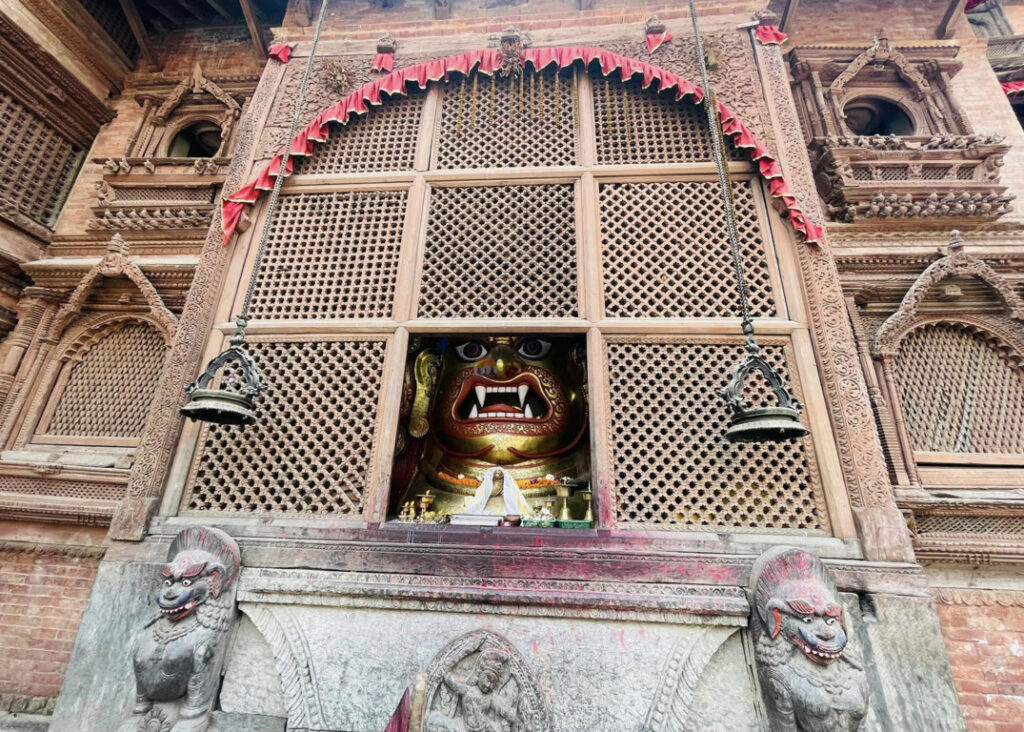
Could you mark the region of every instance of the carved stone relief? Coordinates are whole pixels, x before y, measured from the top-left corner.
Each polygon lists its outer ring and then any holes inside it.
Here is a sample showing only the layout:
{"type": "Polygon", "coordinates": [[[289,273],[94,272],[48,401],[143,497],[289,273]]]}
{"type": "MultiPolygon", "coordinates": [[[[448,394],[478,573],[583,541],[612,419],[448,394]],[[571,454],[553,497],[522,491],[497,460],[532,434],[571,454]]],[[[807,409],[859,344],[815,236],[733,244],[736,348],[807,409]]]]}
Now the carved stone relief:
{"type": "Polygon", "coordinates": [[[424,732],[543,732],[553,729],[540,689],[519,653],[506,639],[488,631],[480,630],[468,633],[454,640],[435,657],[427,672],[426,700],[424,732]]]}
{"type": "Polygon", "coordinates": [[[819,558],[803,550],[784,546],[770,549],[755,562],[751,575],[752,610],[750,628],[755,648],[755,661],[771,730],[779,732],[855,732],[862,729],[868,706],[868,683],[861,661],[848,646],[848,637],[842,607],[832,578],[819,558]]]}
{"type": "Polygon", "coordinates": [[[210,725],[209,715],[214,703],[224,656],[226,635],[235,617],[236,580],[240,566],[239,548],[232,538],[217,529],[193,526],[183,531],[172,541],[168,554],[168,562],[162,570],[162,586],[156,597],[157,613],[147,624],[134,645],[133,664],[136,686],[136,702],[131,716],[120,728],[119,732],[204,732],[210,725]]]}

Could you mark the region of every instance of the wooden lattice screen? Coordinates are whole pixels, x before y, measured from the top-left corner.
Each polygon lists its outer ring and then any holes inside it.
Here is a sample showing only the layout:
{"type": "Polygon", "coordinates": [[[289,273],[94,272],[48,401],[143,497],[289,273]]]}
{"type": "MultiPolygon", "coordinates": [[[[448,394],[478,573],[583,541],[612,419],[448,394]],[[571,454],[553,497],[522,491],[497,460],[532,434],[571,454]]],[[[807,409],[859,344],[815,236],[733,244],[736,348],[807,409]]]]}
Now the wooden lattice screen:
{"type": "Polygon", "coordinates": [[[23,216],[45,227],[52,227],[83,156],[83,151],[59,135],[50,125],[8,94],[0,89],[0,213],[8,212],[23,216]]]}
{"type": "MultiPolygon", "coordinates": [[[[433,85],[428,91],[388,102],[341,129],[309,160],[301,162],[285,187],[256,287],[251,332],[258,335],[254,353],[272,387],[260,400],[260,422],[249,428],[194,428],[191,438],[198,441],[181,506],[186,513],[256,513],[384,520],[373,508],[388,502],[366,494],[385,484],[393,446],[374,444],[382,426],[396,419],[408,339],[419,333],[481,332],[590,333],[592,424],[601,426],[593,457],[614,480],[615,522],[622,527],[688,529],[734,527],[828,532],[830,525],[813,439],[756,448],[727,448],[721,440],[727,414],[717,393],[740,358],[738,304],[707,132],[698,107],[577,70],[525,75],[522,80],[471,76],[433,85]]],[[[795,329],[807,328],[787,310],[782,277],[766,227],[772,219],[755,169],[733,151],[730,155],[750,299],[767,352],[799,393],[801,376],[815,378],[808,342],[790,338],[795,329]]],[[[229,306],[237,312],[246,280],[243,274],[229,306]]]]}
{"type": "Polygon", "coordinates": [[[40,425],[45,435],[81,438],[87,441],[96,438],[114,438],[129,441],[140,439],[167,347],[164,337],[151,326],[139,323],[116,325],[78,358],[65,366],[66,383],[61,387],[59,382],[54,394],[57,401],[48,424],[40,425]]]}
{"type": "Polygon", "coordinates": [[[990,339],[972,329],[952,324],[938,323],[921,326],[906,336],[894,361],[895,373],[907,427],[915,450],[930,452],[1024,454],[1024,370],[990,339]]]}

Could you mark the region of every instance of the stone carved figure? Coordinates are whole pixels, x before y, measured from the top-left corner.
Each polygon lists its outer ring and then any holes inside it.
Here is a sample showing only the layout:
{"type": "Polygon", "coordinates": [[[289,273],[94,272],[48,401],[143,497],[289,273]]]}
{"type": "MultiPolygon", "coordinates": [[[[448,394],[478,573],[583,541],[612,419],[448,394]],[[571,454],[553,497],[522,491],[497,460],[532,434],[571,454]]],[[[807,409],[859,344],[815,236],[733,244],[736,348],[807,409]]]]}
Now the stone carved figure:
{"type": "Polygon", "coordinates": [[[843,611],[831,576],[817,557],[803,550],[790,547],[777,547],[760,556],[752,569],[751,584],[754,609],[751,616],[751,627],[758,674],[771,728],[775,732],[854,732],[862,728],[868,705],[867,679],[860,662],[847,647],[848,640],[843,611]]]}
{"type": "Polygon", "coordinates": [[[219,529],[193,527],[180,532],[171,544],[156,601],[158,612],[146,625],[135,644],[133,662],[136,685],[136,701],[132,715],[120,728],[119,732],[202,732],[207,729],[225,649],[225,638],[235,616],[235,582],[240,564],[239,549],[233,539],[219,529]]]}
{"type": "Polygon", "coordinates": [[[487,631],[475,631],[459,637],[447,646],[433,661],[427,676],[424,732],[546,732],[551,729],[548,713],[543,705],[541,695],[532,676],[515,648],[505,639],[487,631]]]}

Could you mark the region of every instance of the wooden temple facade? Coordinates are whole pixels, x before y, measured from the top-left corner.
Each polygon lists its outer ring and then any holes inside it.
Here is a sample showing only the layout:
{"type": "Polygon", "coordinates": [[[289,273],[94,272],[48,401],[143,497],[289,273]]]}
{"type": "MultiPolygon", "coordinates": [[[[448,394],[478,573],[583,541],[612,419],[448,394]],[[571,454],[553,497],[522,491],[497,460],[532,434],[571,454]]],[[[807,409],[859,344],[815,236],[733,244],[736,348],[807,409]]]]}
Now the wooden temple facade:
{"type": "MultiPolygon", "coordinates": [[[[0,2],[0,729],[64,732],[248,730],[343,732],[721,730],[1013,730],[1024,714],[1024,165],[1024,2],[1016,0],[697,1],[703,58],[686,5],[607,0],[40,0],[37,0],[0,2]],[[766,367],[796,401],[805,436],[785,441],[727,442],[731,414],[721,394],[745,354],[744,307],[766,367]],[[252,424],[217,424],[183,417],[190,384],[240,342],[243,353],[199,385],[254,405],[252,424]],[[708,126],[705,68],[723,141],[708,126]],[[723,198],[715,152],[723,154],[732,214],[723,198]]],[[[741,385],[748,407],[782,403],[767,372],[741,385]]]]}

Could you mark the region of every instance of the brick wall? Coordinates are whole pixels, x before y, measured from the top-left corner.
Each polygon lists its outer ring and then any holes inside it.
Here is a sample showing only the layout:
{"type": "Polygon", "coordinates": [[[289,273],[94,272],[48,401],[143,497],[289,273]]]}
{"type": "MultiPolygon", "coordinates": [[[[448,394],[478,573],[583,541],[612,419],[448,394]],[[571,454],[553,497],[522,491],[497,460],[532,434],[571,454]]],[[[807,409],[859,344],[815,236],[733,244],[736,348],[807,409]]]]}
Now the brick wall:
{"type": "Polygon", "coordinates": [[[952,672],[969,732],[1008,732],[1022,729],[1024,717],[1024,593],[977,590],[952,590],[936,589],[938,613],[950,656],[952,672]]]}
{"type": "Polygon", "coordinates": [[[0,550],[0,711],[45,711],[59,692],[77,632],[100,562],[94,558],[0,550]]]}

